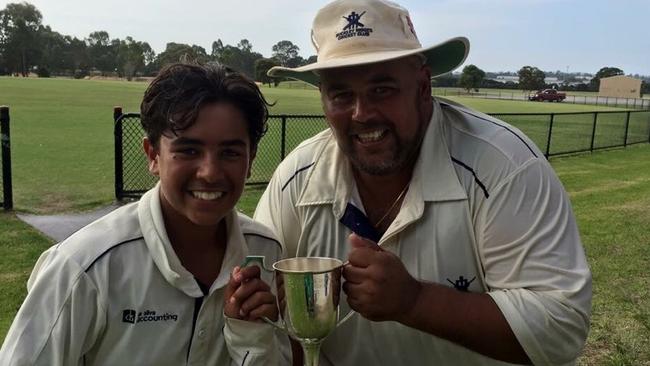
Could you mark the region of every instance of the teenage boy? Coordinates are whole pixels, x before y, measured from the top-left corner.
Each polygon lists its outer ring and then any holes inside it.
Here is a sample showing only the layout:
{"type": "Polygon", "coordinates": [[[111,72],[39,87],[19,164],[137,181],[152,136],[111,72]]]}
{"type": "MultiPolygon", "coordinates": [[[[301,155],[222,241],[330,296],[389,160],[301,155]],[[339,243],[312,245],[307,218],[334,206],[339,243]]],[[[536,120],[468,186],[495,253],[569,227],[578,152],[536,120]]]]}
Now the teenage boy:
{"type": "Polygon", "coordinates": [[[13,323],[0,352],[0,365],[181,365],[278,364],[278,349],[272,327],[259,321],[259,317],[277,318],[275,298],[261,278],[258,267],[237,268],[247,254],[262,255],[273,261],[281,255],[281,248],[271,232],[233,209],[242,193],[259,141],[266,129],[267,103],[254,83],[238,73],[223,67],[180,63],[165,67],[146,90],[141,106],[141,122],[146,135],[143,143],[151,173],[160,178],[160,182],[137,202],[127,205],[96,221],[45,252],[39,259],[28,282],[28,294],[13,323]]]}

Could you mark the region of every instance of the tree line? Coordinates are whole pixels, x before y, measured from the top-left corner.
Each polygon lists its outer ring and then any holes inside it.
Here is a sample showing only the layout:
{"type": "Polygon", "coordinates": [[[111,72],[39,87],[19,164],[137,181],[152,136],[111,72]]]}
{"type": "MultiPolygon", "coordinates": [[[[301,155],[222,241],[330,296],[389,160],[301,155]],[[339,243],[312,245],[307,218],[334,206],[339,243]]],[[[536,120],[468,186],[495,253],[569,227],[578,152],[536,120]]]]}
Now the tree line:
{"type": "MultiPolygon", "coordinates": [[[[600,79],[613,76],[621,75],[625,75],[624,71],[616,67],[602,67],[588,82],[580,82],[572,75],[565,75],[565,79],[557,83],[545,83],[546,73],[538,68],[533,66],[523,66],[516,74],[518,77],[518,82],[511,81],[501,82],[486,77],[487,73],[474,65],[468,65],[463,68],[462,73],[458,76],[449,73],[435,79],[432,82],[434,86],[447,87],[460,86],[468,92],[472,90],[478,91],[481,88],[504,89],[519,89],[527,91],[531,91],[551,88],[566,91],[599,91],[600,79]]],[[[650,93],[650,80],[643,79],[641,93],[650,93]]]]}
{"type": "MultiPolygon", "coordinates": [[[[185,58],[202,62],[216,61],[241,71],[253,79],[268,84],[279,82],[266,76],[267,69],[277,65],[295,67],[316,61],[316,55],[305,59],[299,55],[300,47],[287,40],[280,41],[272,47],[272,55],[269,59],[254,50],[250,40],[243,39],[235,45],[226,45],[219,39],[213,42],[209,51],[201,46],[170,42],[162,52],[157,55],[147,42],[139,41],[128,36],[124,39],[113,38],[105,31],[93,31],[84,39],[61,34],[42,24],[42,14],[33,4],[23,3],[8,3],[0,13],[0,75],[18,75],[27,76],[32,72],[44,78],[53,75],[80,78],[87,76],[116,76],[131,79],[136,76],[154,76],[163,65],[185,58]]],[[[442,87],[459,86],[469,91],[481,88],[498,88],[536,90],[552,87],[561,90],[598,91],[600,78],[624,74],[623,70],[615,67],[602,67],[588,83],[576,83],[576,79],[566,78],[562,84],[545,84],[546,73],[534,66],[524,66],[517,72],[518,82],[510,81],[503,83],[486,77],[487,73],[474,65],[466,65],[460,75],[449,73],[432,79],[432,86],[442,87]]],[[[642,93],[650,93],[650,80],[643,83],[642,93]]]]}
{"type": "Polygon", "coordinates": [[[91,33],[84,39],[58,33],[42,23],[42,14],[35,6],[26,2],[8,4],[0,13],[0,75],[27,75],[35,73],[42,77],[53,75],[81,78],[90,75],[117,76],[131,79],[136,76],[153,76],[164,65],[185,58],[202,62],[218,61],[242,72],[254,79],[267,83],[273,82],[265,74],[270,67],[278,65],[295,67],[315,61],[315,55],[305,60],[299,54],[299,47],[288,40],[282,40],[272,47],[272,58],[264,58],[262,54],[253,51],[253,46],[249,40],[243,38],[236,46],[226,45],[219,39],[213,42],[209,52],[201,46],[169,42],[161,53],[156,54],[148,43],[136,40],[129,36],[124,39],[113,38],[105,31],[96,31],[91,33]]]}

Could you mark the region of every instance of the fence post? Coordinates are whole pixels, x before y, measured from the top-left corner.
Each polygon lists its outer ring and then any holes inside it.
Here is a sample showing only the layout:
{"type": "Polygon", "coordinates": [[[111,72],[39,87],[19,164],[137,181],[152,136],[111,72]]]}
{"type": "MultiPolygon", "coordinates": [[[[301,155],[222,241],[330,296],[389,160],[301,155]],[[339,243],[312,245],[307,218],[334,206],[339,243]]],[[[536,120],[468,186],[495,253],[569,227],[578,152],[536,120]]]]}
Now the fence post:
{"type": "Polygon", "coordinates": [[[594,148],[595,137],[597,120],[598,112],[594,112],[593,126],[591,140],[590,148],[590,152],[593,152],[594,148]]]}
{"type": "Polygon", "coordinates": [[[624,147],[626,147],[627,146],[628,134],[630,118],[630,111],[628,111],[627,114],[626,119],[625,130],[624,143],[624,147]]]}
{"type": "Polygon", "coordinates": [[[551,113],[550,118],[549,128],[547,142],[546,151],[545,155],[547,159],[550,155],[550,151],[551,141],[552,131],[554,120],[554,113],[551,113]]]}
{"type": "Polygon", "coordinates": [[[10,126],[9,107],[5,106],[0,106],[0,130],[2,151],[1,156],[2,161],[3,189],[3,205],[5,210],[13,210],[12,181],[10,147],[10,126]]]}
{"type": "Polygon", "coordinates": [[[123,150],[123,130],[122,121],[118,119],[123,115],[121,106],[115,106],[113,111],[114,129],[114,136],[115,144],[114,149],[115,159],[114,157],[115,165],[115,196],[118,201],[123,199],[123,150]]]}
{"type": "Polygon", "coordinates": [[[286,120],[287,116],[285,115],[281,115],[281,154],[280,161],[284,160],[286,148],[286,120]]]}

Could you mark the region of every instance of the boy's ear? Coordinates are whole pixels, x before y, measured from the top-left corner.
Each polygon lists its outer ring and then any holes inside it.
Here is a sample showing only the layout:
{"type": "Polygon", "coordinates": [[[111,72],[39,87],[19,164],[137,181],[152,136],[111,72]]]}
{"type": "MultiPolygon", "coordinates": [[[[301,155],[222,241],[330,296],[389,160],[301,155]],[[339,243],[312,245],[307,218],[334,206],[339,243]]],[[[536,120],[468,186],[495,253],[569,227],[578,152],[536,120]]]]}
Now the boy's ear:
{"type": "Polygon", "coordinates": [[[143,140],[143,148],[148,160],[148,168],[151,174],[156,175],[154,176],[159,176],[158,155],[158,151],[146,136],[143,140]]]}
{"type": "Polygon", "coordinates": [[[256,156],[257,148],[253,148],[250,153],[249,158],[249,162],[247,175],[247,179],[250,178],[252,172],[252,168],[253,162],[256,156]]]}

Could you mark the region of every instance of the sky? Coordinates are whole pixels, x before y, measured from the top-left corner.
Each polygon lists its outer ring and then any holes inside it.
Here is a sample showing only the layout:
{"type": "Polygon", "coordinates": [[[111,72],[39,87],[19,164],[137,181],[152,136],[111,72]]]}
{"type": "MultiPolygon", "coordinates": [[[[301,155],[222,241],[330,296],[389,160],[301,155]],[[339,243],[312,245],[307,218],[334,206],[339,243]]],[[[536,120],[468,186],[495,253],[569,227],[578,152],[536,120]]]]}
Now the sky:
{"type": "MultiPolygon", "coordinates": [[[[421,43],[425,46],[434,45],[456,36],[466,36],[471,42],[470,52],[465,64],[473,64],[486,71],[516,71],[525,65],[535,66],[545,71],[581,72],[594,73],[604,66],[618,67],[628,74],[650,75],[650,28],[646,25],[650,18],[650,0],[397,0],[399,4],[408,9],[421,43]]],[[[221,39],[224,44],[236,45],[241,39],[249,39],[254,50],[270,58],[272,46],[282,40],[289,40],[299,46],[301,55],[305,58],[315,53],[310,42],[309,33],[313,16],[329,0],[47,0],[28,0],[43,14],[43,23],[61,34],[85,38],[93,31],[106,30],[112,39],[130,36],[139,41],[147,41],[158,54],[163,51],[167,42],[194,44],[204,47],[209,54],[213,40],[221,39]]],[[[0,9],[8,3],[17,1],[0,1],[0,9]]]]}

